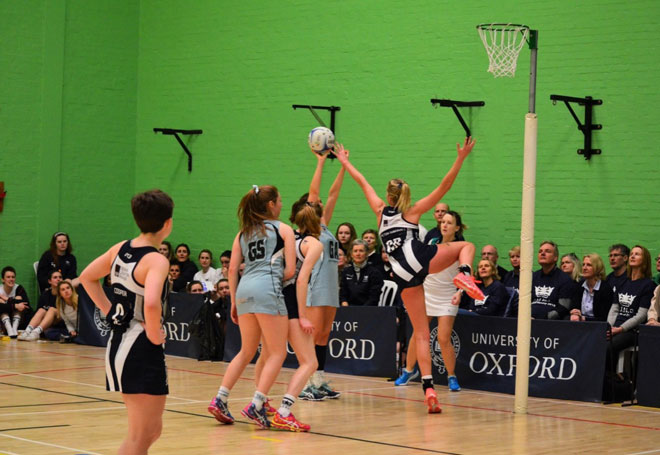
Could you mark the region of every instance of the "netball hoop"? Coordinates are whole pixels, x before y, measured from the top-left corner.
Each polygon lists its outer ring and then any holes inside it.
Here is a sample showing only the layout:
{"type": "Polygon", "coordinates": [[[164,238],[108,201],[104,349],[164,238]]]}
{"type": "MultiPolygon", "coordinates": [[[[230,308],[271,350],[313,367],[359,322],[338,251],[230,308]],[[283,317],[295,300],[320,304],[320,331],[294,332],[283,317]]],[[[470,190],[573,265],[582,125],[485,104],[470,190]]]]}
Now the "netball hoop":
{"type": "Polygon", "coordinates": [[[478,30],[489,57],[489,71],[496,77],[506,76],[514,77],[518,56],[525,42],[530,46],[530,71],[529,110],[525,118],[523,177],[521,221],[521,253],[517,339],[515,397],[514,407],[515,413],[526,414],[529,388],[529,364],[531,325],[532,260],[534,251],[534,227],[537,138],[537,118],[535,111],[537,53],[538,31],[523,25],[493,23],[477,25],[478,30]]]}

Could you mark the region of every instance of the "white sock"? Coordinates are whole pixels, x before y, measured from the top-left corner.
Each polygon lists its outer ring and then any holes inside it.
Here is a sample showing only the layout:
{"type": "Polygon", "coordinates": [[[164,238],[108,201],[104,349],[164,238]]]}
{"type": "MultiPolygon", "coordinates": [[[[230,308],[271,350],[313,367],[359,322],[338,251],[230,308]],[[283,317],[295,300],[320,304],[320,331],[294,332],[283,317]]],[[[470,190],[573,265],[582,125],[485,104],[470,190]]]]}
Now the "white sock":
{"type": "Polygon", "coordinates": [[[285,394],[282,400],[280,408],[279,407],[278,412],[282,417],[286,417],[285,418],[289,416],[291,412],[290,408],[292,407],[295,402],[295,397],[289,394],[285,394]]]}
{"type": "Polygon", "coordinates": [[[34,329],[34,327],[30,325],[28,325],[25,330],[26,335],[27,334],[30,334],[34,329]]]}
{"type": "Polygon", "coordinates": [[[21,316],[19,315],[14,315],[12,319],[12,326],[15,333],[16,333],[21,320],[21,316]]]}
{"type": "Polygon", "coordinates": [[[216,397],[222,401],[222,402],[227,404],[230,391],[229,389],[223,386],[222,385],[219,389],[216,397]]]}
{"type": "Polygon", "coordinates": [[[40,326],[38,326],[32,330],[34,331],[33,332],[40,334],[44,331],[43,330],[40,326]]]}
{"type": "Polygon", "coordinates": [[[252,401],[252,403],[254,403],[257,410],[261,410],[265,401],[266,401],[266,396],[262,393],[258,391],[255,391],[252,401]]]}
{"type": "Polygon", "coordinates": [[[10,318],[9,317],[5,315],[2,319],[2,323],[3,323],[7,332],[7,335],[12,336],[14,332],[12,326],[10,322],[10,318]]]}

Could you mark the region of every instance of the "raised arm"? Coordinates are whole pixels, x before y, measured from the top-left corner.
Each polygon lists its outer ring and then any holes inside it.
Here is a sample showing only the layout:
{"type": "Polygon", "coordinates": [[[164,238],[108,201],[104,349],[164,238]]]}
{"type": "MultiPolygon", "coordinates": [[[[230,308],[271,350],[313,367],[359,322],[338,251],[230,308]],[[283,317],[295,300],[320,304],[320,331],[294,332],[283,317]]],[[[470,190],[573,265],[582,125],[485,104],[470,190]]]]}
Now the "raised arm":
{"type": "Polygon", "coordinates": [[[336,150],[335,154],[342,165],[361,188],[373,212],[379,217],[385,205],[382,199],[380,199],[373,188],[362,174],[349,162],[348,155],[348,151],[343,148],[336,150]]]}
{"type": "MultiPolygon", "coordinates": [[[[343,182],[345,174],[345,169],[342,165],[329,191],[328,197],[324,206],[322,221],[326,226],[330,224],[343,182]]],[[[335,151],[344,150],[348,157],[349,151],[344,149],[342,144],[336,144],[335,151]]]]}
{"type": "Polygon", "coordinates": [[[320,155],[314,152],[313,152],[317,159],[317,165],[311,181],[309,189],[308,202],[313,203],[319,202],[320,198],[320,189],[322,178],[323,169],[325,162],[327,158],[327,153],[320,155]]]}
{"type": "Polygon", "coordinates": [[[121,243],[119,243],[110,248],[110,249],[90,263],[83,271],[79,277],[80,283],[94,303],[101,311],[106,316],[110,310],[112,305],[105,293],[99,281],[111,272],[112,263],[119,250],[121,243]]]}
{"type": "Polygon", "coordinates": [[[471,137],[467,137],[462,147],[457,143],[457,157],[451,168],[444,177],[439,186],[428,195],[418,201],[410,208],[406,214],[408,220],[414,222],[413,217],[419,217],[435,206],[451,188],[459,172],[465,159],[469,154],[474,146],[475,142],[471,137]]]}

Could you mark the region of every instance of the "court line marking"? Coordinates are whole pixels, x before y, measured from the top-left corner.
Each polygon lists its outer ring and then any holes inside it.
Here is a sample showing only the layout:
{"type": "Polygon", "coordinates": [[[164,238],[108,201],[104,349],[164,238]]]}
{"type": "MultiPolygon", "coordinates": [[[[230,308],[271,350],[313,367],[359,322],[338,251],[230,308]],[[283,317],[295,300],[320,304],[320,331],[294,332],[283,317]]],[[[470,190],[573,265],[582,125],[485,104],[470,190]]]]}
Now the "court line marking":
{"type": "Polygon", "coordinates": [[[26,404],[16,405],[0,406],[0,409],[11,408],[22,408],[26,407],[45,406],[67,405],[74,404],[92,403],[96,403],[99,401],[95,399],[94,400],[80,401],[67,402],[51,403],[50,402],[46,403],[26,404]]]}
{"type": "Polygon", "coordinates": [[[4,450],[0,451],[0,455],[19,455],[19,454],[12,452],[7,451],[3,449],[4,450]]]}
{"type": "Polygon", "coordinates": [[[40,426],[26,427],[8,428],[4,429],[0,428],[0,432],[10,431],[25,430],[40,429],[51,428],[68,427],[72,425],[67,424],[63,424],[61,425],[50,425],[40,426]]]}
{"type": "MultiPolygon", "coordinates": [[[[53,378],[45,376],[40,376],[32,374],[27,373],[13,372],[9,370],[0,370],[0,372],[6,372],[13,373],[17,376],[23,376],[32,377],[40,379],[44,379],[53,381],[60,382],[68,383],[78,385],[82,385],[95,388],[99,388],[105,390],[105,386],[101,386],[96,384],[92,384],[53,378]]],[[[190,399],[177,397],[172,395],[168,395],[169,398],[180,400],[191,401],[190,399]]],[[[89,398],[88,396],[84,398],[89,398]]]]}
{"type": "Polygon", "coordinates": [[[4,437],[31,443],[57,448],[69,450],[78,453],[84,453],[87,455],[104,455],[99,453],[90,451],[85,449],[80,449],[48,443],[40,441],[23,438],[18,437],[12,435],[0,434],[0,437],[4,437]]]}
{"type": "Polygon", "coordinates": [[[627,455],[642,455],[647,454],[656,453],[660,452],[660,449],[655,449],[653,450],[645,451],[641,452],[637,452],[626,454],[627,455]]]}

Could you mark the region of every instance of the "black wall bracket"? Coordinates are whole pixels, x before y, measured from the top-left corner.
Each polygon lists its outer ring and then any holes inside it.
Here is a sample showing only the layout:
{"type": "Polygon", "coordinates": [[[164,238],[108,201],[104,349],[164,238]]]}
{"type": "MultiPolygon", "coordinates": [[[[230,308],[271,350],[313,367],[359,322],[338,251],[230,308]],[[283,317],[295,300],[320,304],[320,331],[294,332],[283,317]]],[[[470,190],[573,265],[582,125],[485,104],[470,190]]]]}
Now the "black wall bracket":
{"type": "Polygon", "coordinates": [[[577,149],[577,153],[583,155],[586,160],[590,160],[591,156],[595,154],[597,155],[601,154],[601,149],[592,149],[592,130],[602,130],[602,124],[593,124],[593,106],[602,104],[602,100],[593,98],[589,96],[582,98],[572,97],[560,95],[551,95],[550,98],[555,105],[557,101],[563,101],[576,122],[579,130],[584,134],[584,149],[577,149]],[[584,123],[581,123],[570,104],[572,102],[585,106],[585,118],[584,123]]]}
{"type": "Polygon", "coordinates": [[[444,99],[438,99],[434,98],[430,100],[433,106],[450,107],[452,108],[454,112],[460,123],[464,129],[467,137],[472,137],[471,130],[465,122],[458,109],[458,107],[480,107],[485,106],[485,101],[460,101],[444,99]]]}
{"type": "MultiPolygon", "coordinates": [[[[295,104],[291,106],[295,110],[299,108],[308,109],[312,114],[321,126],[328,127],[325,123],[316,112],[316,110],[325,110],[330,111],[331,116],[330,125],[329,129],[334,133],[336,138],[336,112],[341,110],[341,107],[337,106],[323,106],[307,105],[295,104]]],[[[328,156],[331,160],[336,158],[334,154],[331,151],[328,156]]]]}
{"type": "Polygon", "coordinates": [[[192,170],[192,155],[190,151],[186,145],[182,140],[178,134],[189,135],[200,135],[204,132],[201,130],[188,130],[165,128],[153,128],[154,133],[161,133],[164,135],[173,135],[181,146],[186,154],[188,155],[188,171],[191,172],[192,170]]]}

